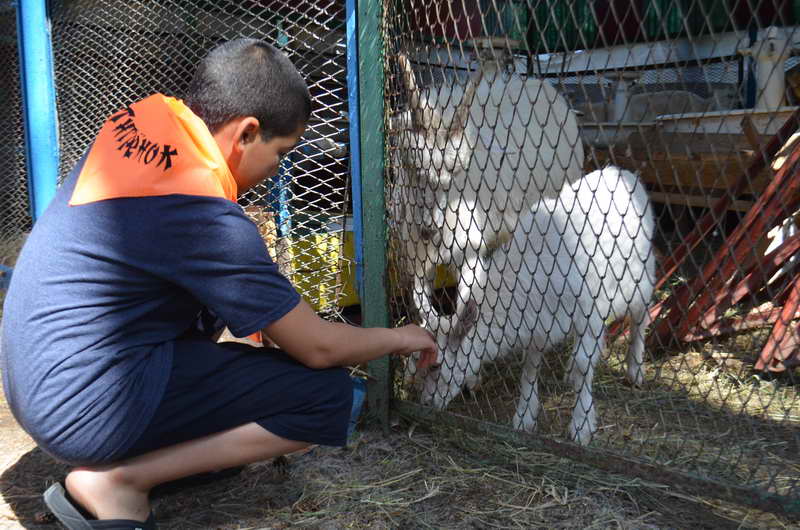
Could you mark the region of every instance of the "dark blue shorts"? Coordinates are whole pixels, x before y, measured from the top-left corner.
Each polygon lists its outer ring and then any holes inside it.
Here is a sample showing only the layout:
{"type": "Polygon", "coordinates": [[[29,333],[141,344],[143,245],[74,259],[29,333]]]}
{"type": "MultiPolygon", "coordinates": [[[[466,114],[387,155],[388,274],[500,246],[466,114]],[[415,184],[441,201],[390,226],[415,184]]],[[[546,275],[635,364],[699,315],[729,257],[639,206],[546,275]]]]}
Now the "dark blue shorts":
{"type": "Polygon", "coordinates": [[[172,371],[163,399],[147,429],[129,451],[120,458],[126,458],[178,443],[254,422],[274,434],[287,439],[317,444],[337,446],[345,445],[353,397],[353,382],[344,368],[317,370],[306,367],[280,350],[253,347],[238,343],[215,343],[206,338],[176,340],[172,371]]]}

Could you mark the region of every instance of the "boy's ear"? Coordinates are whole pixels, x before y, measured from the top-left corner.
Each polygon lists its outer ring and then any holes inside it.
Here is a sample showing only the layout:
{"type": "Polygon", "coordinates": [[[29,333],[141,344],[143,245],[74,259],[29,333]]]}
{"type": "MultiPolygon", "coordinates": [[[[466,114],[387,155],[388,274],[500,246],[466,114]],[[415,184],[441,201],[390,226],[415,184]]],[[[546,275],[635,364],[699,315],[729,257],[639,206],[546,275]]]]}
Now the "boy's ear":
{"type": "Polygon", "coordinates": [[[257,139],[260,133],[260,124],[257,118],[251,116],[247,117],[241,118],[235,129],[235,143],[242,148],[243,148],[249,145],[257,139]]]}

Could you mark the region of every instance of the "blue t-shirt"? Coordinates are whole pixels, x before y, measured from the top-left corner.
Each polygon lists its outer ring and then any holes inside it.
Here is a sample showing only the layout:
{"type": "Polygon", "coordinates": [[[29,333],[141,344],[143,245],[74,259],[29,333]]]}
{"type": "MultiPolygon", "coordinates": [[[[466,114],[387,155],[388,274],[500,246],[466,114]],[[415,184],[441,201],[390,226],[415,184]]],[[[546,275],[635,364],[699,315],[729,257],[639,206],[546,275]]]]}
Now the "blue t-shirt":
{"type": "Polygon", "coordinates": [[[206,307],[221,319],[237,337],[252,334],[285,315],[299,303],[299,295],[271,260],[257,228],[237,204],[223,198],[183,195],[109,199],[78,206],[68,205],[82,162],[59,190],[55,199],[36,223],[17,261],[3,310],[2,363],[3,382],[10,407],[18,421],[45,451],[73,465],[109,461],[126,452],[150,422],[170,376],[173,342],[194,325],[200,312],[206,307]]]}

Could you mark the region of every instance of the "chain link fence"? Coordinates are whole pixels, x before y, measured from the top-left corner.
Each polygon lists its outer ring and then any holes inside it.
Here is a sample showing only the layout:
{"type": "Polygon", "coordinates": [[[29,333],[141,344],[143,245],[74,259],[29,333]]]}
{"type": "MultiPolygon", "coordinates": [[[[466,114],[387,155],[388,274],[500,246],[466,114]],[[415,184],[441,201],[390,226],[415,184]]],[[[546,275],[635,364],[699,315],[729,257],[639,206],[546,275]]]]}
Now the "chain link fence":
{"type": "Polygon", "coordinates": [[[348,118],[347,109],[344,27],[344,6],[332,0],[213,1],[202,0],[136,1],[131,2],[63,0],[52,5],[53,45],[61,143],[61,171],[63,179],[87,148],[105,119],[114,111],[155,92],[181,98],[190,81],[197,63],[215,44],[238,37],[258,38],[276,44],[290,57],[308,83],[313,102],[313,113],[302,143],[283,161],[277,177],[242,196],[239,203],[258,225],[274,259],[309,303],[323,314],[336,315],[345,305],[357,303],[353,286],[354,267],[350,227],[349,166],[346,138],[348,118]]]}
{"type": "Polygon", "coordinates": [[[384,3],[388,83],[385,92],[388,132],[387,210],[391,229],[391,297],[394,322],[418,321],[435,331],[440,349],[438,365],[422,368],[412,359],[394,375],[396,405],[403,414],[508,434],[511,429],[571,457],[768,509],[797,511],[800,402],[794,371],[800,357],[797,325],[800,276],[797,266],[798,150],[794,142],[800,98],[795,51],[800,44],[800,9],[797,3],[660,0],[589,2],[558,0],[478,0],[461,2],[388,0],[384,3]]]}
{"type": "MultiPolygon", "coordinates": [[[[389,286],[393,322],[421,321],[436,332],[442,354],[436,367],[416,367],[413,360],[396,373],[394,391],[398,410],[419,419],[440,408],[446,421],[503,434],[513,431],[572,457],[768,508],[797,510],[800,403],[793,371],[798,363],[798,237],[795,218],[800,197],[796,175],[800,154],[791,138],[800,121],[796,112],[800,89],[797,61],[790,57],[799,39],[800,9],[794,3],[693,0],[603,1],[535,0],[384,0],[386,56],[387,202],[391,240],[389,286]]],[[[303,143],[286,159],[276,180],[244,196],[240,204],[256,220],[278,264],[318,311],[332,315],[355,300],[352,286],[343,2],[327,0],[113,2],[106,0],[61,0],[51,5],[63,176],[77,162],[108,114],[156,91],[180,97],[198,60],[216,43],[236,37],[255,37],[279,44],[309,81],[315,111],[303,143]]],[[[2,240],[16,241],[30,228],[17,78],[5,76],[10,101],[0,119],[9,142],[5,143],[2,240]]],[[[8,71],[18,71],[13,5],[0,2],[1,61],[8,71]]],[[[2,246],[0,264],[11,264],[16,251],[2,246]]]]}
{"type": "Polygon", "coordinates": [[[25,164],[25,149],[22,119],[22,105],[20,88],[17,46],[16,11],[12,2],[4,1],[0,3],[0,68],[8,73],[0,82],[0,92],[4,95],[5,103],[0,110],[0,134],[5,139],[0,145],[0,223],[0,307],[2,304],[4,276],[8,271],[4,267],[13,267],[25,236],[31,225],[27,194],[27,174],[25,164]]]}

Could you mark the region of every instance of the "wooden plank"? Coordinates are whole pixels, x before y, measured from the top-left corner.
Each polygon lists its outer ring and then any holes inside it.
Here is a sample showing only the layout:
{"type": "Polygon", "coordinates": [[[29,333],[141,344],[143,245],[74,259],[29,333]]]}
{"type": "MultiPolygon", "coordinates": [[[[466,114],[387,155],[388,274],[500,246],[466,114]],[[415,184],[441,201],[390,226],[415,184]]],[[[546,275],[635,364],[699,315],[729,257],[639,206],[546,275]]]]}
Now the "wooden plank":
{"type": "Polygon", "coordinates": [[[745,137],[753,149],[754,151],[758,151],[762,143],[760,139],[756,128],[750,116],[744,116],[741,121],[741,127],[745,137]]]}
{"type": "MultiPolygon", "coordinates": [[[[659,203],[690,206],[697,207],[709,208],[715,199],[715,198],[704,196],[688,195],[677,193],[670,193],[664,192],[652,191],[648,193],[651,201],[659,203]]],[[[728,210],[747,212],[752,206],[755,201],[735,200],[731,202],[728,210]]]]}
{"type": "MultiPolygon", "coordinates": [[[[752,158],[753,151],[748,156],[744,152],[741,157],[719,158],[709,158],[704,155],[691,160],[668,157],[640,160],[617,152],[611,153],[597,152],[587,165],[588,172],[609,163],[638,173],[643,182],[647,183],[649,187],[661,191],[677,191],[681,193],[693,192],[697,194],[709,189],[710,193],[729,192],[737,183],[736,178],[747,170],[747,165],[752,158]]],[[[755,195],[766,187],[772,172],[763,168],[746,182],[744,187],[738,192],[737,196],[743,193],[755,195]]]]}
{"type": "Polygon", "coordinates": [[[800,191],[800,179],[796,178],[797,166],[800,159],[800,149],[795,149],[785,164],[779,169],[771,183],[745,217],[726,240],[725,245],[706,266],[702,274],[692,283],[692,293],[700,293],[697,302],[693,305],[681,305],[690,309],[677,325],[678,336],[685,334],[689,328],[695,326],[701,316],[708,309],[712,294],[723,288],[724,284],[732,277],[738,267],[749,262],[758,239],[780,218],[783,207],[781,203],[785,196],[792,197],[800,191]]]}
{"type": "MultiPolygon", "coordinates": [[[[750,163],[728,194],[719,199],[710,211],[701,218],[690,233],[662,266],[659,278],[656,284],[656,290],[671,276],[694,248],[716,224],[716,220],[727,210],[734,197],[739,195],[755,175],[759,174],[800,125],[800,109],[786,121],[779,131],[762,150],[755,152],[750,163]]],[[[648,341],[664,344],[671,335],[685,310],[707,280],[706,275],[712,273],[714,269],[710,269],[694,282],[689,282],[677,288],[667,300],[658,304],[651,309],[651,316],[654,320],[658,314],[664,312],[668,317],[661,320],[651,334],[648,341]]]]}
{"type": "Polygon", "coordinates": [[[770,279],[786,262],[790,258],[800,250],[800,234],[796,234],[785,241],[779,247],[749,268],[743,279],[734,286],[717,292],[709,308],[699,323],[700,327],[707,327],[717,320],[729,308],[737,303],[748,294],[754,294],[767,285],[770,279]]]}
{"type": "MultiPolygon", "coordinates": [[[[674,158],[670,159],[634,162],[629,165],[636,167],[644,182],[657,186],[674,186],[680,188],[688,188],[692,187],[713,190],[730,190],[736,182],[737,175],[741,175],[745,170],[747,162],[739,159],[718,159],[710,160],[706,159],[684,160],[674,158]]],[[[766,186],[770,174],[770,170],[763,170],[758,172],[752,180],[748,181],[741,193],[756,194],[766,186]]],[[[621,161],[622,167],[631,167],[621,161]]]]}
{"type": "MultiPolygon", "coordinates": [[[[687,153],[708,154],[713,154],[721,156],[741,156],[741,152],[753,150],[753,145],[745,135],[724,133],[716,134],[709,134],[701,132],[692,133],[678,132],[665,132],[659,128],[634,132],[630,135],[625,143],[632,151],[641,154],[651,151],[661,151],[677,156],[687,153]]],[[[771,136],[754,133],[760,145],[764,145],[771,140],[771,136]]]]}
{"type": "MultiPolygon", "coordinates": [[[[766,311],[756,310],[742,317],[737,317],[722,319],[706,328],[694,328],[690,332],[683,336],[681,340],[685,342],[692,342],[711,339],[711,338],[729,335],[746,331],[763,328],[774,325],[781,317],[782,307],[776,307],[766,311]]],[[[791,318],[793,320],[800,319],[800,311],[796,311],[791,318]]]]}
{"type": "MultiPolygon", "coordinates": [[[[616,148],[612,156],[621,166],[636,169],[647,183],[659,186],[696,187],[710,189],[731,189],[736,177],[745,171],[754,150],[747,138],[741,134],[666,133],[658,129],[632,133],[623,148],[616,148]]],[[[768,169],[764,168],[751,178],[752,183],[744,192],[756,193],[765,187],[771,175],[768,169]]],[[[771,140],[770,136],[756,135],[760,145],[766,145],[771,140]]]]}

